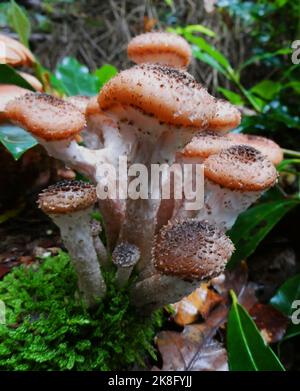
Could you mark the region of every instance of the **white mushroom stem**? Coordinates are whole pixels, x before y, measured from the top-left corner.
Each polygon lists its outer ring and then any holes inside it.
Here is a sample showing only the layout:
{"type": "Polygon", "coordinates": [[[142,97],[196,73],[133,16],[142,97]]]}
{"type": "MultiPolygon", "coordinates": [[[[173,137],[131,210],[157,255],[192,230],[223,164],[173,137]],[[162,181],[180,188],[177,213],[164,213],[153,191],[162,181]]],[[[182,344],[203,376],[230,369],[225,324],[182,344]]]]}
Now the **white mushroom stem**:
{"type": "Polygon", "coordinates": [[[188,295],[199,286],[199,281],[196,280],[190,281],[183,280],[177,277],[158,274],[156,274],[142,281],[136,283],[131,292],[131,300],[136,307],[144,307],[151,311],[162,307],[167,304],[174,303],[180,300],[184,297],[188,295]]]}
{"type": "Polygon", "coordinates": [[[247,209],[257,200],[258,200],[263,193],[262,191],[244,191],[227,189],[205,178],[204,197],[204,206],[200,210],[191,212],[192,211],[187,211],[183,205],[174,217],[175,219],[179,219],[188,217],[192,217],[198,220],[204,220],[213,225],[215,225],[221,230],[226,231],[230,229],[234,224],[238,216],[247,209]]]}
{"type": "Polygon", "coordinates": [[[90,209],[67,214],[55,215],[51,215],[51,217],[55,223],[60,229],[61,234],[64,244],[70,255],[71,260],[77,273],[79,290],[82,292],[83,298],[86,304],[90,307],[94,306],[106,293],[106,286],[100,268],[96,252],[94,246],[93,238],[90,229],[90,219],[91,207],[90,209]]]}
{"type": "Polygon", "coordinates": [[[124,267],[120,266],[117,268],[116,277],[116,282],[118,287],[120,288],[124,287],[127,283],[130,277],[133,270],[133,266],[131,267],[124,267]]]}
{"type": "Polygon", "coordinates": [[[96,221],[92,221],[90,225],[91,225],[91,233],[93,238],[94,246],[99,262],[101,266],[107,269],[109,266],[109,260],[107,250],[104,245],[99,236],[102,230],[101,225],[100,223],[96,221]]]}

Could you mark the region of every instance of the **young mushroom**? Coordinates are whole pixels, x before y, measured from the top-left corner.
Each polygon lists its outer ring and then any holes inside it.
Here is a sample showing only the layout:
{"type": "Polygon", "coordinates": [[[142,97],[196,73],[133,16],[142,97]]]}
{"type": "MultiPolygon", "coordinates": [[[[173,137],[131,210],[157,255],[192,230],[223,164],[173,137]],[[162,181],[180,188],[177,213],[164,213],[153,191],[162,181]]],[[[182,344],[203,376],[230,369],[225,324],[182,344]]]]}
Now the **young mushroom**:
{"type": "Polygon", "coordinates": [[[100,265],[105,268],[108,268],[109,262],[107,249],[105,247],[99,236],[99,235],[102,231],[102,228],[101,223],[96,220],[93,219],[90,223],[90,228],[93,239],[94,246],[100,265]]]}
{"type": "Polygon", "coordinates": [[[14,67],[19,66],[32,66],[35,62],[33,54],[24,45],[17,41],[5,35],[0,34],[0,44],[4,46],[4,50],[0,51],[0,63],[8,64],[14,67]]]}
{"type": "MultiPolygon", "coordinates": [[[[100,109],[109,115],[117,122],[121,136],[130,134],[134,135],[137,141],[137,147],[128,156],[129,162],[142,163],[149,169],[153,163],[172,165],[175,160],[176,152],[184,147],[191,139],[196,132],[206,129],[215,116],[218,108],[217,101],[188,73],[171,68],[155,64],[143,64],[122,72],[108,82],[101,90],[99,96],[100,109]]],[[[127,201],[125,221],[120,234],[120,241],[126,241],[137,246],[141,252],[141,259],[138,265],[139,271],[147,266],[151,257],[151,248],[155,230],[157,210],[160,204],[160,188],[157,188],[155,197],[150,193],[143,198],[133,199],[129,197],[127,201]]]]}
{"type": "Polygon", "coordinates": [[[127,242],[120,242],[115,248],[112,255],[112,260],[113,264],[117,267],[116,279],[118,287],[123,287],[128,281],[134,267],[137,263],[140,257],[140,252],[138,248],[134,245],[127,242]]]}
{"type": "Polygon", "coordinates": [[[135,305],[139,307],[144,306],[153,309],[158,308],[166,304],[177,302],[183,297],[189,294],[199,285],[199,281],[210,279],[220,274],[224,270],[226,263],[230,258],[234,250],[234,246],[228,237],[216,227],[211,225],[206,222],[190,219],[183,221],[175,221],[163,227],[156,236],[153,251],[153,262],[157,273],[135,284],[132,291],[132,298],[135,305]]]}
{"type": "MultiPolygon", "coordinates": [[[[236,145],[208,157],[204,162],[205,179],[204,196],[204,207],[195,213],[194,217],[199,220],[206,220],[223,230],[227,230],[231,228],[239,214],[243,212],[261,196],[263,192],[270,188],[276,183],[277,173],[273,164],[263,155],[258,151],[252,147],[244,145],[236,145]]],[[[177,217],[181,216],[179,211],[177,217]]],[[[184,211],[181,215],[185,216],[184,211]]]]}
{"type": "Polygon", "coordinates": [[[39,206],[54,222],[59,227],[64,244],[69,253],[77,275],[79,289],[82,293],[84,301],[89,307],[93,306],[105,295],[106,287],[100,268],[94,246],[93,237],[90,228],[90,224],[92,208],[97,200],[96,191],[94,186],[88,183],[80,181],[62,181],[45,189],[39,196],[38,202],[39,206]]]}
{"type": "Polygon", "coordinates": [[[127,50],[128,56],[133,62],[137,64],[148,63],[165,65],[176,68],[187,68],[191,60],[192,54],[191,49],[187,41],[183,38],[173,33],[161,32],[149,32],[136,36],[129,42],[127,50]]]}

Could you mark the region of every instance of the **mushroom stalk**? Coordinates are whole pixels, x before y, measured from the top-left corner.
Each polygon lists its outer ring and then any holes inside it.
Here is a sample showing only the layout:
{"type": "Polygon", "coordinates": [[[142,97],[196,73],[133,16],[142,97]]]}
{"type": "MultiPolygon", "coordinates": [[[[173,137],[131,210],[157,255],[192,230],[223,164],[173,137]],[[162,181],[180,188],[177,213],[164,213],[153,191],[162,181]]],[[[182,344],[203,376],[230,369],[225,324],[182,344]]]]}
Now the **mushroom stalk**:
{"type": "Polygon", "coordinates": [[[56,225],[59,227],[64,244],[68,251],[78,277],[78,283],[79,289],[82,293],[84,300],[89,307],[94,306],[98,300],[105,296],[106,286],[100,269],[92,235],[90,229],[90,214],[92,210],[83,210],[85,211],[74,212],[67,215],[55,215],[51,216],[56,225]]]}
{"type": "Polygon", "coordinates": [[[132,289],[131,294],[131,300],[136,307],[143,307],[149,312],[162,307],[167,304],[174,303],[180,300],[184,297],[188,295],[199,286],[199,281],[191,281],[183,280],[178,277],[156,274],[137,283],[132,289]]]}
{"type": "Polygon", "coordinates": [[[94,220],[90,223],[91,233],[93,238],[94,246],[99,262],[101,266],[107,269],[109,267],[109,263],[108,254],[106,249],[99,236],[102,230],[101,225],[100,223],[94,220]]]}

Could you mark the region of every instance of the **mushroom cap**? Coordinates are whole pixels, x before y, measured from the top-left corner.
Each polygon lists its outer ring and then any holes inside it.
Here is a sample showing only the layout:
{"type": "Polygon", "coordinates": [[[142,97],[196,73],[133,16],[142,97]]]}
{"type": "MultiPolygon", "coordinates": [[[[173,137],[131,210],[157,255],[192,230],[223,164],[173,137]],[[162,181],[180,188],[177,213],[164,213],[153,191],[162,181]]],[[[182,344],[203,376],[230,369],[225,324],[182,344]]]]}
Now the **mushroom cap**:
{"type": "Polygon", "coordinates": [[[251,146],[243,145],[235,145],[207,158],[204,162],[204,168],[205,176],[211,181],[231,190],[248,191],[263,191],[275,184],[277,177],[277,172],[273,164],[260,152],[251,146]]]}
{"type": "Polygon", "coordinates": [[[120,242],[115,248],[112,255],[112,261],[115,265],[119,267],[126,268],[133,267],[139,261],[140,257],[140,252],[138,248],[134,245],[127,242],[120,242]]]}
{"type": "Polygon", "coordinates": [[[137,36],[132,39],[128,45],[127,52],[130,59],[137,64],[146,63],[155,63],[168,66],[182,68],[187,67],[190,63],[192,54],[190,46],[185,39],[173,33],[161,32],[149,32],[137,36]]]}
{"type": "Polygon", "coordinates": [[[216,113],[214,117],[210,120],[208,128],[209,130],[217,132],[223,132],[231,130],[235,128],[240,124],[241,120],[241,114],[239,110],[234,106],[230,103],[224,100],[220,99],[217,102],[216,113]]]}
{"type": "MultiPolygon", "coordinates": [[[[34,57],[30,50],[18,41],[11,38],[5,35],[0,34],[0,44],[4,44],[4,56],[0,58],[0,63],[8,64],[14,66],[32,66],[35,61],[34,57]]],[[[2,50],[1,53],[2,55],[2,50]]]]}
{"type": "Polygon", "coordinates": [[[43,91],[43,86],[42,84],[37,78],[30,74],[23,72],[17,72],[36,90],[36,91],[41,92],[43,91]]]}
{"type": "Polygon", "coordinates": [[[86,96],[77,95],[75,96],[67,97],[65,100],[70,103],[74,105],[82,114],[85,114],[87,107],[91,99],[90,97],[86,96]]]}
{"type": "Polygon", "coordinates": [[[38,93],[29,93],[11,101],[7,104],[5,112],[8,119],[24,128],[34,135],[44,140],[51,141],[67,139],[79,133],[85,126],[85,117],[75,106],[68,102],[50,95],[38,93]]]}
{"type": "Polygon", "coordinates": [[[6,118],[5,109],[8,102],[22,95],[28,94],[28,90],[15,85],[4,84],[0,84],[0,121],[5,120],[6,118]]]}
{"type": "Polygon", "coordinates": [[[211,225],[206,222],[192,219],[190,219],[180,222],[176,221],[163,227],[157,235],[155,239],[155,244],[153,252],[153,260],[156,269],[162,273],[168,275],[177,276],[181,278],[191,280],[193,279],[200,280],[214,277],[223,271],[227,261],[231,256],[234,250],[234,247],[230,239],[221,231],[216,227],[211,225]]]}
{"type": "Polygon", "coordinates": [[[89,183],[81,181],[70,181],[64,180],[50,186],[39,194],[38,204],[45,214],[67,214],[86,209],[94,205],[97,200],[96,190],[95,186],[89,183]]]}
{"type": "Polygon", "coordinates": [[[99,94],[99,100],[100,109],[113,111],[114,108],[131,106],[147,115],[156,117],[159,121],[176,126],[206,128],[210,119],[214,116],[216,107],[215,100],[207,91],[203,86],[196,82],[193,76],[184,71],[155,64],[142,64],[121,72],[104,85],[99,94]]]}
{"type": "Polygon", "coordinates": [[[267,138],[260,136],[249,134],[236,133],[228,134],[229,139],[236,144],[242,144],[249,145],[255,148],[260,151],[263,155],[267,156],[271,162],[275,165],[279,164],[283,159],[283,153],[279,145],[273,141],[267,138]]]}
{"type": "Polygon", "coordinates": [[[218,153],[223,149],[229,148],[232,144],[226,135],[221,135],[217,133],[211,132],[203,132],[198,134],[193,138],[191,142],[186,145],[184,149],[180,152],[180,156],[184,157],[197,158],[201,159],[206,158],[211,155],[218,153]]]}

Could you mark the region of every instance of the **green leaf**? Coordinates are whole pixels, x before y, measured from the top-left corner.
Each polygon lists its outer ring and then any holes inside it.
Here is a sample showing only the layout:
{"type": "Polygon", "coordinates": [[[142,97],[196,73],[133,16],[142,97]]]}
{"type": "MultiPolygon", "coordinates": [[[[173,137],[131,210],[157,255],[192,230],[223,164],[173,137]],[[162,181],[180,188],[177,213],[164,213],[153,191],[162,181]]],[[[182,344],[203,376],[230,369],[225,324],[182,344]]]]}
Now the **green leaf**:
{"type": "Polygon", "coordinates": [[[292,52],[293,51],[289,48],[283,48],[273,52],[265,52],[261,54],[255,55],[251,57],[242,64],[239,68],[239,70],[241,70],[254,63],[257,62],[275,57],[275,56],[291,54],[292,52]]]}
{"type": "Polygon", "coordinates": [[[270,303],[271,305],[288,317],[290,317],[295,310],[292,306],[295,300],[300,300],[300,274],[294,276],[286,281],[284,283],[278,290],[275,295],[271,298],[270,303]]]}
{"type": "Polygon", "coordinates": [[[208,54],[204,52],[201,51],[197,46],[193,46],[192,48],[192,52],[193,56],[194,57],[204,62],[209,65],[215,69],[219,72],[227,77],[227,73],[225,69],[212,57],[208,54]]]}
{"type": "Polygon", "coordinates": [[[300,335],[300,324],[296,325],[297,324],[291,324],[288,328],[285,335],[284,336],[283,341],[284,341],[291,338],[296,337],[300,335]]]}
{"type": "Polygon", "coordinates": [[[8,16],[9,22],[11,26],[17,33],[21,42],[27,47],[29,47],[29,39],[31,31],[31,27],[30,22],[27,16],[21,7],[13,0],[11,0],[11,4],[9,9],[8,12],[8,16]]]}
{"type": "Polygon", "coordinates": [[[94,74],[98,79],[100,84],[100,88],[108,81],[118,73],[118,72],[117,68],[109,64],[104,64],[103,66],[95,71],[94,74]]]}
{"type": "Polygon", "coordinates": [[[23,79],[21,75],[14,70],[14,68],[13,68],[8,65],[4,64],[0,64],[0,84],[12,84],[33,91],[35,91],[31,85],[24,79],[23,79]]]}
{"type": "Polygon", "coordinates": [[[300,159],[285,159],[279,163],[276,167],[279,172],[284,170],[286,166],[292,165],[295,164],[300,164],[300,159]]]}
{"type": "Polygon", "coordinates": [[[184,31],[188,33],[192,33],[197,32],[204,34],[211,37],[215,37],[216,35],[216,33],[212,30],[200,24],[196,24],[198,25],[189,25],[184,28],[184,31]]]}
{"type": "Polygon", "coordinates": [[[229,313],[227,328],[227,346],[230,371],[284,371],[285,369],[271,348],[266,344],[254,322],[243,307],[238,302],[236,296],[233,291],[231,291],[232,301],[232,306],[229,313]]]}
{"type": "Polygon", "coordinates": [[[275,82],[271,80],[263,80],[251,88],[250,91],[255,94],[266,100],[272,100],[277,96],[280,91],[282,87],[282,86],[280,82],[275,82]]]}
{"type": "Polygon", "coordinates": [[[230,76],[230,74],[234,74],[234,71],[231,66],[229,62],[224,55],[220,52],[213,46],[208,43],[205,39],[201,37],[197,37],[188,32],[187,31],[184,35],[187,40],[198,47],[200,50],[206,53],[216,60],[228,73],[230,76]]]}
{"type": "Polygon", "coordinates": [[[232,229],[228,233],[235,246],[236,250],[227,265],[228,268],[232,268],[238,264],[242,260],[252,254],[258,245],[277,223],[281,220],[284,215],[296,206],[300,204],[300,200],[294,199],[292,200],[278,200],[270,202],[265,202],[251,208],[240,215],[232,229]]]}
{"type": "Polygon", "coordinates": [[[232,104],[239,105],[243,105],[244,103],[244,101],[242,97],[238,94],[232,91],[225,88],[220,87],[219,86],[218,91],[222,93],[226,99],[230,101],[232,104]]]}
{"type": "Polygon", "coordinates": [[[0,141],[7,149],[11,153],[15,160],[17,160],[21,157],[23,153],[37,144],[36,140],[28,133],[23,129],[13,125],[5,124],[0,126],[0,141]]]}
{"type": "Polygon", "coordinates": [[[60,91],[69,96],[80,95],[92,96],[97,94],[99,89],[98,86],[99,80],[96,76],[91,74],[86,66],[82,65],[74,58],[69,57],[65,57],[62,62],[58,66],[53,76],[51,74],[51,84],[60,91]]]}

